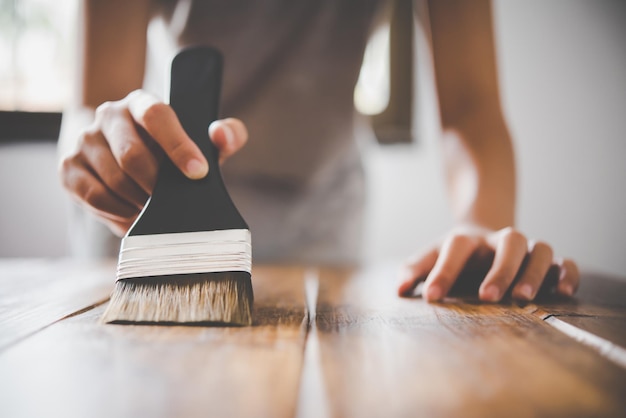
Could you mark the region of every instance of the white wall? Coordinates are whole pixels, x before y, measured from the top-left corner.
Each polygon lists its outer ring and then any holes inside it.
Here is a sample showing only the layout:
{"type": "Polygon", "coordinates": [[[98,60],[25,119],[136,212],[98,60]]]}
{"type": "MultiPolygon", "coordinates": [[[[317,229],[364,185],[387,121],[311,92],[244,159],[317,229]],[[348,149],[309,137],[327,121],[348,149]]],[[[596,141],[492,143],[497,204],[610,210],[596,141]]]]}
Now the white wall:
{"type": "MultiPolygon", "coordinates": [[[[626,179],[626,53],[626,2],[602,0],[536,0],[514,1],[496,0],[495,14],[503,100],[516,144],[520,185],[519,226],[530,235],[553,243],[558,253],[573,257],[584,267],[626,276],[626,201],[623,190],[626,179]]],[[[420,61],[419,99],[421,140],[416,146],[382,148],[370,146],[366,152],[370,189],[366,254],[370,257],[400,257],[408,255],[444,232],[451,222],[445,198],[437,138],[438,124],[430,71],[425,59],[420,61]]],[[[53,146],[40,147],[0,146],[0,256],[27,255],[61,255],[66,253],[64,204],[56,177],[53,146]]]]}
{"type": "Polygon", "coordinates": [[[501,2],[497,9],[504,96],[513,132],[518,140],[521,186],[520,225],[534,235],[541,235],[554,242],[560,252],[574,256],[584,266],[626,275],[626,200],[624,183],[626,179],[626,31],[626,1],[589,1],[553,0],[523,2],[501,2]],[[529,28],[521,22],[533,22],[529,28]],[[551,29],[555,24],[558,30],[551,29]]]}
{"type": "Polygon", "coordinates": [[[56,171],[56,148],[54,142],[46,143],[14,144],[0,145],[0,257],[21,256],[62,256],[67,254],[67,243],[65,209],[65,201],[56,171]]]}

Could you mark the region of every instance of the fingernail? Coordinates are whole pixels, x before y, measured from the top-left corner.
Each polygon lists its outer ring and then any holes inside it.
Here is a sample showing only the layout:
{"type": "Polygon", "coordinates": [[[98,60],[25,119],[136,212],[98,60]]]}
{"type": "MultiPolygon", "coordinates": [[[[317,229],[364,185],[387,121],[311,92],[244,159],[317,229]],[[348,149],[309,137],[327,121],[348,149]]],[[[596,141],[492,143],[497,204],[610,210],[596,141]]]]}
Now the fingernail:
{"type": "Polygon", "coordinates": [[[234,144],[234,133],[230,127],[226,124],[222,124],[222,129],[227,143],[231,148],[234,144]]]}
{"type": "Polygon", "coordinates": [[[500,297],[500,292],[498,288],[494,285],[489,285],[483,292],[483,297],[488,301],[496,302],[499,301],[500,297]]]}
{"type": "Polygon", "coordinates": [[[235,138],[234,133],[230,127],[226,123],[219,121],[214,121],[209,127],[209,133],[212,138],[218,129],[222,131],[226,144],[231,148],[234,144],[235,138]]]}
{"type": "Polygon", "coordinates": [[[533,297],[533,287],[528,284],[523,284],[518,288],[517,293],[525,299],[530,301],[533,297]]]}
{"type": "Polygon", "coordinates": [[[187,162],[186,168],[186,173],[189,178],[194,179],[199,179],[203,178],[207,175],[209,168],[207,163],[202,161],[198,159],[192,159],[187,162]]]}
{"type": "Polygon", "coordinates": [[[429,301],[437,301],[441,299],[443,295],[442,296],[442,291],[440,287],[436,285],[429,285],[426,291],[426,299],[429,301]]]}

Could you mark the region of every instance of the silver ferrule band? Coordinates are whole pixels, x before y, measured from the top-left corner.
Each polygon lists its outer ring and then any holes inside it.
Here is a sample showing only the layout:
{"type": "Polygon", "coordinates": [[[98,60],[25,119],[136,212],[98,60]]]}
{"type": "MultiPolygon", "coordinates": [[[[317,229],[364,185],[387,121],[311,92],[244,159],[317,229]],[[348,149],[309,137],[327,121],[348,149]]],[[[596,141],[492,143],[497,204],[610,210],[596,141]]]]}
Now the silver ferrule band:
{"type": "Polygon", "coordinates": [[[251,235],[248,229],[232,230],[207,231],[150,235],[128,236],[122,240],[118,264],[117,280],[154,276],[237,271],[251,272],[251,235]]]}

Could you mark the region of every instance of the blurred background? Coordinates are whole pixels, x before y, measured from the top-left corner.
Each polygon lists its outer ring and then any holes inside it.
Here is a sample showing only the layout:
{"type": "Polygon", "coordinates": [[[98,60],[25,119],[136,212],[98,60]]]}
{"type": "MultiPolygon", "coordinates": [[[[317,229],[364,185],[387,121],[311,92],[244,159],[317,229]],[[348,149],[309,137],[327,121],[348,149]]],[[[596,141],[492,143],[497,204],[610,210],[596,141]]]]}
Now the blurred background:
{"type": "MultiPolygon", "coordinates": [[[[517,1],[495,0],[494,11],[502,100],[515,143],[518,167],[518,227],[529,236],[551,242],[557,253],[576,259],[583,268],[626,276],[626,162],[626,3],[622,0],[535,0],[517,1]]],[[[77,0],[0,0],[0,257],[25,256],[63,256],[69,253],[66,218],[68,199],[64,196],[56,173],[55,138],[46,127],[56,126],[71,86],[77,0]]],[[[365,252],[366,258],[404,258],[446,232],[452,221],[446,200],[438,139],[439,123],[430,60],[422,31],[415,32],[416,60],[414,119],[416,141],[409,144],[381,145],[364,132],[364,151],[369,187],[365,252]]],[[[372,41],[374,57],[386,56],[384,29],[372,41]]],[[[369,106],[380,107],[375,97],[369,106]]],[[[372,73],[385,75],[385,67],[372,73]]],[[[373,84],[380,83],[380,77],[374,77],[373,84]]],[[[367,102],[359,107],[368,111],[367,102]]]]}

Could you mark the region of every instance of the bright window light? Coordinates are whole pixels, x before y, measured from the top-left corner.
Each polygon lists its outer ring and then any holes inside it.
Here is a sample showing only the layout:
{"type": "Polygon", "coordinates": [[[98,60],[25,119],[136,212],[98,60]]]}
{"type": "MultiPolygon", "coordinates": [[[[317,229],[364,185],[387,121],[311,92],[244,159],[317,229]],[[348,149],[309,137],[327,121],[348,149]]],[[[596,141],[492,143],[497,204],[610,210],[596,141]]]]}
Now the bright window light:
{"type": "Polygon", "coordinates": [[[354,101],[356,109],[361,113],[367,115],[373,115],[381,113],[387,106],[389,101],[389,86],[390,82],[389,57],[389,25],[385,24],[380,26],[373,34],[365,50],[364,58],[359,77],[354,93],[354,101]]]}

